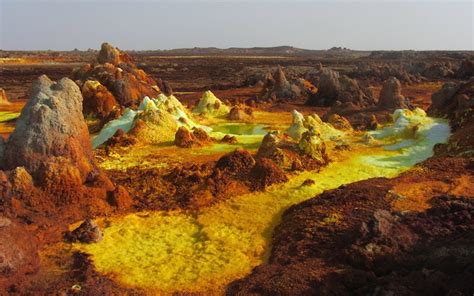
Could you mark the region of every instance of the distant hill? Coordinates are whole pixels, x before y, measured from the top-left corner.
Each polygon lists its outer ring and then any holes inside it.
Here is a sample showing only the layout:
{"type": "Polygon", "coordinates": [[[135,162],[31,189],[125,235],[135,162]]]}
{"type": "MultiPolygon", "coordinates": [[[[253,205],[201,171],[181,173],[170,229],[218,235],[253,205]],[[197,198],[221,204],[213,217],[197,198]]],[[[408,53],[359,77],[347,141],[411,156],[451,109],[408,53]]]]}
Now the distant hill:
{"type": "MultiPolygon", "coordinates": [[[[436,57],[443,57],[449,59],[455,59],[472,58],[474,55],[474,51],[437,50],[429,51],[401,50],[354,50],[343,47],[335,47],[325,50],[304,49],[285,45],[284,46],[264,47],[232,47],[228,48],[206,47],[181,48],[165,50],[133,50],[121,49],[136,56],[273,56],[304,57],[329,58],[340,59],[364,58],[380,60],[398,60],[418,58],[417,59],[436,57]]],[[[86,61],[94,60],[98,51],[94,49],[82,50],[75,49],[70,51],[56,51],[50,50],[28,51],[20,51],[12,50],[8,51],[0,49],[0,58],[3,59],[7,58],[28,57],[36,58],[55,57],[61,60],[86,61]]]]}
{"type": "Polygon", "coordinates": [[[262,56],[269,55],[267,56],[288,55],[292,56],[305,55],[309,55],[320,54],[328,51],[325,50],[311,50],[298,48],[291,46],[277,46],[273,47],[251,47],[247,48],[237,47],[225,48],[225,49],[213,47],[204,47],[182,48],[167,50],[139,51],[141,53],[150,53],[152,52],[163,55],[251,55],[262,56]]]}
{"type": "Polygon", "coordinates": [[[147,55],[176,56],[204,56],[209,55],[220,56],[218,55],[227,56],[233,56],[231,55],[240,56],[316,56],[337,57],[341,56],[348,57],[353,57],[368,56],[371,51],[356,51],[346,48],[336,47],[326,50],[318,50],[304,49],[291,46],[276,46],[274,47],[251,47],[247,48],[239,47],[222,48],[210,47],[203,47],[183,48],[164,50],[128,51],[133,54],[138,55],[144,54],[147,55]]]}

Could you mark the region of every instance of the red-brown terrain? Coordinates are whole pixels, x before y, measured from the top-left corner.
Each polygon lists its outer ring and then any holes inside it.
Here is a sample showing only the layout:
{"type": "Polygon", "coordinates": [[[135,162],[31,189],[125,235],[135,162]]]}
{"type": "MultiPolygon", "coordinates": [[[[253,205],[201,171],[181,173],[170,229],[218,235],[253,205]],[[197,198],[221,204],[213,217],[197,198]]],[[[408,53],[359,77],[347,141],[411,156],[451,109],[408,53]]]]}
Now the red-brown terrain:
{"type": "Polygon", "coordinates": [[[175,95],[190,109],[197,105],[203,91],[210,90],[226,104],[235,108],[228,120],[252,122],[263,111],[277,114],[265,121],[287,125],[291,124],[291,111],[295,109],[304,114],[316,113],[335,126],[365,131],[389,121],[389,116],[395,109],[421,107],[431,116],[447,118],[453,131],[448,143],[437,145],[433,156],[393,179],[374,178],[333,189],[287,209],[273,234],[268,260],[244,277],[228,284],[224,293],[234,295],[472,295],[474,288],[474,58],[472,52],[415,52],[307,51],[290,48],[209,50],[205,49],[163,51],[125,52],[105,43],[100,51],[44,52],[0,52],[0,88],[4,89],[11,104],[0,106],[0,111],[21,112],[20,118],[2,123],[0,146],[0,295],[143,295],[148,291],[126,286],[97,271],[88,255],[64,246],[60,254],[48,254],[49,246],[81,242],[92,243],[101,239],[100,227],[88,218],[105,217],[146,210],[172,210],[189,211],[209,207],[242,194],[264,191],[269,185],[286,183],[295,172],[320,169],[331,161],[330,148],[322,145],[309,152],[303,151],[301,143],[318,136],[309,131],[303,134],[299,146],[284,136],[268,133],[256,149],[191,156],[185,149],[237,141],[231,137],[214,139],[201,129],[177,129],[174,142],[154,145],[185,147],[174,155],[147,155],[139,161],[152,163],[158,159],[166,166],[136,166],[125,169],[105,169],[97,164],[140,143],[138,123],[130,134],[120,130],[102,146],[93,150],[89,138],[103,126],[124,113],[127,107],[136,108],[144,96],[175,95]],[[83,227],[71,232],[70,224],[84,220],[83,227]],[[86,81],[99,81],[93,87],[86,81]]]}

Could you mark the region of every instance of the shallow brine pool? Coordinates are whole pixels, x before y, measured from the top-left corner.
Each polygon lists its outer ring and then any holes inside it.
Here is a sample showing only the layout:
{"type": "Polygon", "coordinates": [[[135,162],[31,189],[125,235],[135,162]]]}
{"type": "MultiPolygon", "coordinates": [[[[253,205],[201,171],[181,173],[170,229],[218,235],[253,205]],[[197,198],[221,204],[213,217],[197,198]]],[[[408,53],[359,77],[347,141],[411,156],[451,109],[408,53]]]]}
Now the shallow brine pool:
{"type": "Polygon", "coordinates": [[[228,123],[222,124],[212,126],[212,131],[225,134],[236,135],[265,135],[268,131],[265,126],[266,125],[259,124],[237,123],[228,123]]]}

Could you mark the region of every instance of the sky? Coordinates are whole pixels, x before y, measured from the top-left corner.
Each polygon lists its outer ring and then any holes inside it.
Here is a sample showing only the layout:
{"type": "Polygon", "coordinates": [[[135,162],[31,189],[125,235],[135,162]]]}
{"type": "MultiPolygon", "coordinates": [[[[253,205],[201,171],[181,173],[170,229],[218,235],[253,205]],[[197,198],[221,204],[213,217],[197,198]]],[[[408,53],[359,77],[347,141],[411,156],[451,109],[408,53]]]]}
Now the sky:
{"type": "Polygon", "coordinates": [[[473,1],[431,1],[427,0],[407,1],[363,1],[351,0],[295,1],[245,0],[210,1],[198,0],[157,1],[77,0],[0,0],[0,50],[42,50],[99,49],[102,42],[107,41],[122,49],[136,50],[196,47],[217,47],[221,48],[288,45],[308,49],[326,49],[337,46],[360,50],[474,50],[474,22],[473,1]]]}

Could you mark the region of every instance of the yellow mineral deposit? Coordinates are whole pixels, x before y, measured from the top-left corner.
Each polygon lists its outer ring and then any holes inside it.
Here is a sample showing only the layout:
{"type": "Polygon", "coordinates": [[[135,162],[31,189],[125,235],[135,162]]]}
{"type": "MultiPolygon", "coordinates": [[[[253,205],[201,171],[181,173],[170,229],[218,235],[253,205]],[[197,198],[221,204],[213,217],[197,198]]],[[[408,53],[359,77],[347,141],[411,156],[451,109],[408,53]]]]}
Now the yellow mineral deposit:
{"type": "Polygon", "coordinates": [[[226,105],[209,90],[204,93],[197,106],[193,109],[193,113],[202,115],[208,117],[222,117],[228,114],[231,109],[226,105]]]}
{"type": "MultiPolygon", "coordinates": [[[[96,269],[124,285],[143,289],[151,294],[169,294],[175,292],[199,292],[203,294],[222,294],[226,284],[247,274],[255,267],[266,260],[270,246],[272,231],[279,222],[282,212],[290,206],[301,202],[329,189],[337,188],[338,186],[374,177],[393,177],[408,169],[416,163],[431,156],[434,144],[446,141],[449,135],[449,126],[445,121],[426,117],[424,112],[401,110],[394,113],[394,123],[372,133],[376,141],[368,145],[360,139],[365,135],[357,134],[358,141],[351,142],[352,149],[331,154],[332,162],[319,172],[305,172],[292,176],[287,183],[273,186],[262,192],[257,192],[236,197],[196,212],[143,212],[120,217],[107,218],[104,230],[104,239],[98,243],[85,245],[77,244],[75,247],[91,255],[96,269]],[[315,179],[315,184],[308,186],[301,186],[306,179],[315,179]]],[[[346,137],[353,139],[353,134],[346,137]]]]}

